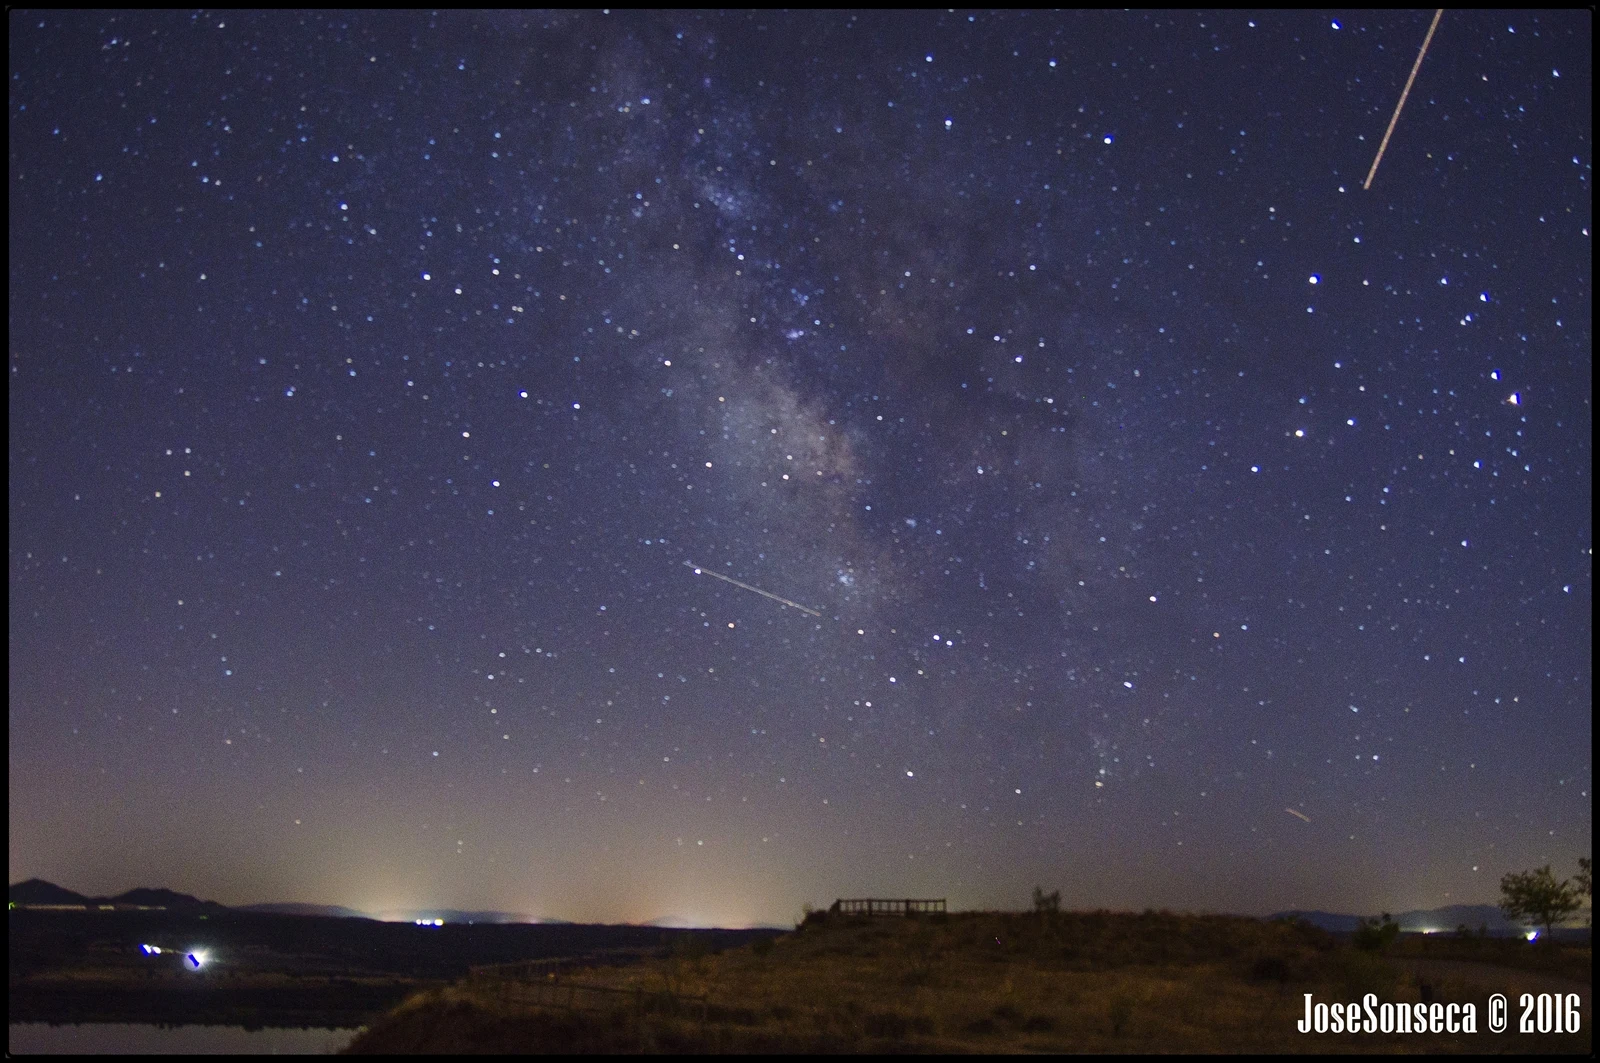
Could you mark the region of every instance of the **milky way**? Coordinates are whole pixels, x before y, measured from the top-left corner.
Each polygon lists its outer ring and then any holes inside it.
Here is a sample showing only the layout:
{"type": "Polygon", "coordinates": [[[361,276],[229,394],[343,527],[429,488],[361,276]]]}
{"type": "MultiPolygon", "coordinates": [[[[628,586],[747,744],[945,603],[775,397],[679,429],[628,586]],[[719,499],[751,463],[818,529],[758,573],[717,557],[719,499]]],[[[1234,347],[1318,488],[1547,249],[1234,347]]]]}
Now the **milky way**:
{"type": "Polygon", "coordinates": [[[1501,874],[1587,854],[1591,827],[1591,25],[1586,13],[1445,16],[1370,191],[1360,188],[1429,15],[917,14],[20,14],[11,20],[11,871],[91,893],[164,885],[234,903],[300,899],[380,911],[434,905],[582,919],[780,922],[837,896],[947,896],[955,907],[1021,907],[1037,883],[1075,907],[1377,911],[1492,901],[1501,874]]]}

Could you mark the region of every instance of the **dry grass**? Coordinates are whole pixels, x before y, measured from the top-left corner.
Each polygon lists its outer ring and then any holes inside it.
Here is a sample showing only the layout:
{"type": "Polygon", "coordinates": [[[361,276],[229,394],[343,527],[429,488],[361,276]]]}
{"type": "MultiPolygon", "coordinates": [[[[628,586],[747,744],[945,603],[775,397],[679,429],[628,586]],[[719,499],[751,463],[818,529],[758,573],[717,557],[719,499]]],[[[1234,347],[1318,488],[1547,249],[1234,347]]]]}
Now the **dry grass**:
{"type": "Polygon", "coordinates": [[[1542,941],[1531,944],[1517,938],[1481,938],[1476,936],[1442,933],[1404,935],[1388,953],[1393,956],[1432,959],[1448,959],[1481,963],[1584,981],[1590,980],[1592,968],[1592,945],[1573,945],[1542,941]]]}
{"type": "Polygon", "coordinates": [[[409,1000],[350,1047],[352,1052],[740,1052],[1064,1052],[1589,1051],[1589,1036],[1507,1040],[1489,1035],[1299,1035],[1306,991],[1322,1002],[1354,1000],[1368,991],[1389,1002],[1418,1001],[1418,986],[1380,958],[1355,951],[1312,927],[1228,917],[1100,913],[1035,914],[971,913],[945,917],[817,919],[770,944],[707,956],[684,951],[639,965],[572,972],[563,981],[624,992],[578,994],[579,1009],[535,1005],[533,992],[503,983],[469,980],[409,1000]]]}

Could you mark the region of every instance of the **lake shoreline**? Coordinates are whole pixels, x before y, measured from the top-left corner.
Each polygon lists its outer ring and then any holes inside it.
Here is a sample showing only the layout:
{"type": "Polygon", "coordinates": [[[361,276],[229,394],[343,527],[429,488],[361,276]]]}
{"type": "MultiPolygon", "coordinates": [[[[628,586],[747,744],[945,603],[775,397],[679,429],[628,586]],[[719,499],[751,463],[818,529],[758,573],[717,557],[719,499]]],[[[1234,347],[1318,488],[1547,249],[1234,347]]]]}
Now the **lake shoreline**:
{"type": "Polygon", "coordinates": [[[198,1054],[294,1054],[325,1055],[339,1052],[363,1031],[365,1027],[312,1028],[307,1029],[270,1027],[253,1030],[238,1026],[163,1026],[141,1023],[111,1023],[55,1024],[14,1022],[8,1025],[8,1053],[15,1055],[56,1054],[151,1054],[177,1055],[198,1054]]]}
{"type": "Polygon", "coordinates": [[[224,911],[49,912],[13,911],[8,920],[8,1011],[13,1022],[240,1026],[249,1029],[358,1027],[390,1011],[413,994],[447,985],[475,970],[534,967],[553,972],[572,964],[630,963],[691,939],[716,948],[772,937],[776,931],[687,930],[652,927],[567,924],[459,924],[436,927],[347,918],[224,911]]]}
{"type": "Polygon", "coordinates": [[[134,1023],[161,1026],[237,1026],[249,1029],[274,1028],[346,1028],[358,1026],[393,1007],[414,992],[440,984],[436,981],[394,978],[365,984],[349,979],[328,979],[301,986],[138,985],[110,979],[33,981],[9,986],[9,1020],[58,1026],[92,1023],[134,1023]]]}

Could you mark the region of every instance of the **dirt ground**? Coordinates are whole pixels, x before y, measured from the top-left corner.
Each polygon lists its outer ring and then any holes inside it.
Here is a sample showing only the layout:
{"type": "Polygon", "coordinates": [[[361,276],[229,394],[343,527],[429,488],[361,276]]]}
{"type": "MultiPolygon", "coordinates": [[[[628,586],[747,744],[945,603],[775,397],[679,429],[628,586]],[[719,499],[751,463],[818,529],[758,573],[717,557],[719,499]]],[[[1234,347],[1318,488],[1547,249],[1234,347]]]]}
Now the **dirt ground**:
{"type": "Polygon", "coordinates": [[[1592,986],[1587,983],[1546,973],[1526,971],[1484,963],[1459,960],[1398,957],[1391,962],[1422,980],[1433,982],[1456,982],[1481,990],[1485,996],[1496,991],[1505,994],[1510,1004],[1513,1020],[1519,1012],[1518,1001],[1521,993],[1579,993],[1582,1000],[1581,1013],[1587,1021],[1591,1014],[1592,986]]]}

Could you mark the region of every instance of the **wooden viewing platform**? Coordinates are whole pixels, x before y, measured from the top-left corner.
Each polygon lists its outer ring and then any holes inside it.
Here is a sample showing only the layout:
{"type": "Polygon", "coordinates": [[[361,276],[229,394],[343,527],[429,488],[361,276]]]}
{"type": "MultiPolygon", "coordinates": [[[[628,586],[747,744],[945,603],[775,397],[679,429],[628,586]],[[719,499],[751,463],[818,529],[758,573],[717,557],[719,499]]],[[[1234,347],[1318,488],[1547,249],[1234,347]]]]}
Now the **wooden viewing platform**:
{"type": "Polygon", "coordinates": [[[829,909],[830,914],[881,916],[909,916],[915,914],[946,913],[946,899],[880,899],[876,898],[850,899],[837,898],[829,909]]]}

